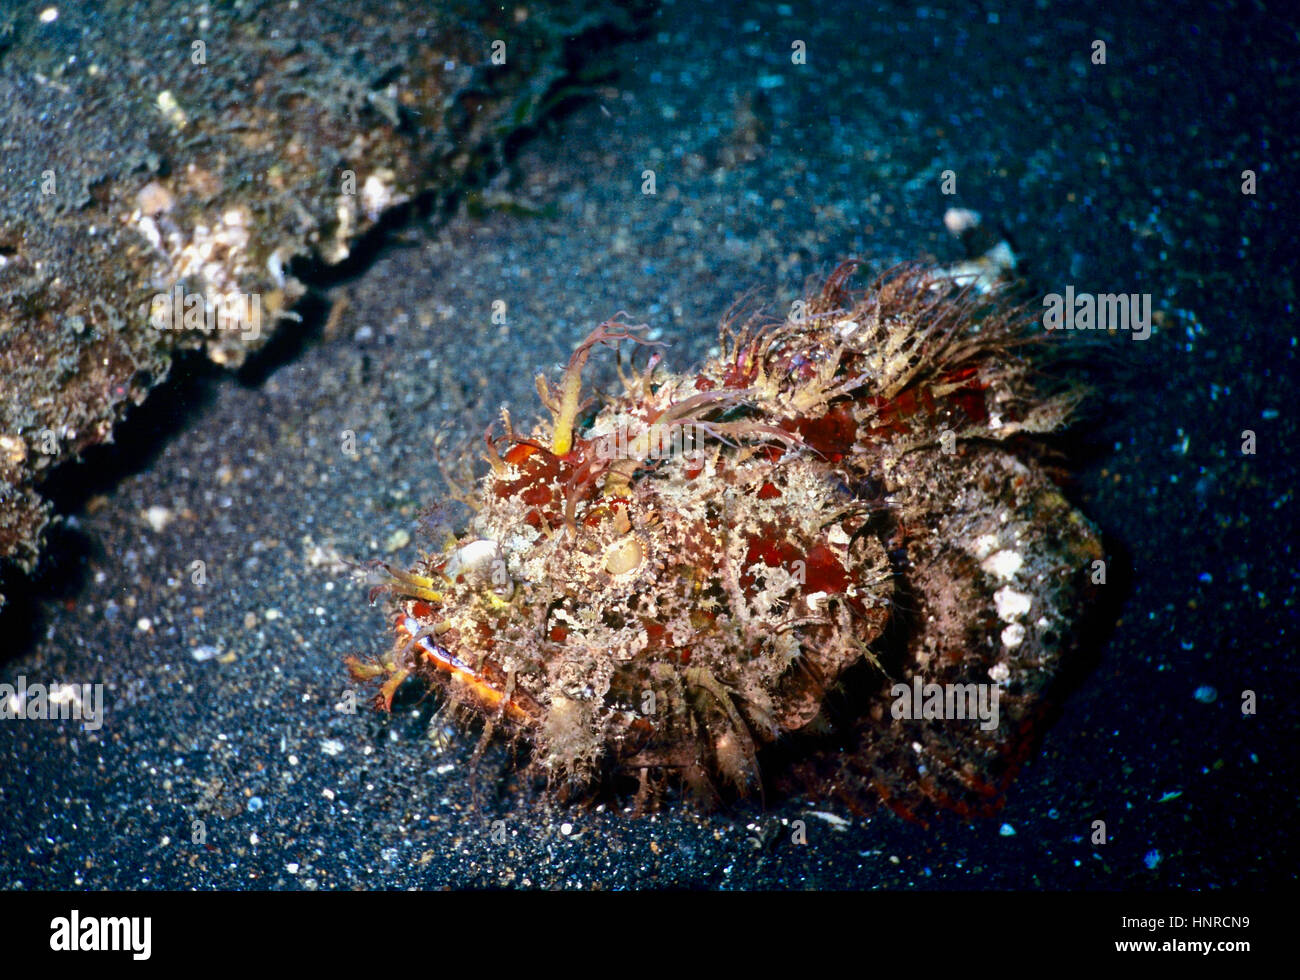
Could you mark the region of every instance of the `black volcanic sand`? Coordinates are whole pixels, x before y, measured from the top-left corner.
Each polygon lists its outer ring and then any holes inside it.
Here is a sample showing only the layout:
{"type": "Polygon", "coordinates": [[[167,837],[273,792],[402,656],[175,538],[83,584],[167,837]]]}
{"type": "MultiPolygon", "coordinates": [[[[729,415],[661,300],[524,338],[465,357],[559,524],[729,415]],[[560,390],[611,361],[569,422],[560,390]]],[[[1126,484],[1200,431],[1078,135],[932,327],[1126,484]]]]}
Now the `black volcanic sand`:
{"type": "Polygon", "coordinates": [[[1127,4],[1119,15],[970,14],[971,7],[819,5],[815,19],[769,3],[737,13],[666,4],[646,40],[624,48],[624,76],[522,151],[511,174],[449,224],[406,229],[363,275],[335,285],[301,349],[236,379],[191,364],[130,419],[121,446],[94,455],[56,490],[63,506],[79,509],[56,541],[42,596],[6,625],[4,680],[104,682],[108,717],[97,733],[69,721],[0,723],[0,883],[9,888],[340,888],[505,886],[555,888],[1202,888],[1292,881],[1296,667],[1286,659],[1295,625],[1293,307],[1295,96],[1278,78],[1295,67],[1295,28],[1246,9],[1175,23],[1156,5],[1127,4]],[[384,616],[334,556],[410,563],[439,522],[420,511],[447,498],[433,445],[475,439],[504,402],[522,424],[538,413],[532,373],[555,370],[593,324],[621,309],[661,331],[678,366],[708,350],[718,314],[747,290],[781,310],[806,280],[854,253],[877,269],[904,258],[958,259],[939,219],[955,203],[1007,228],[1041,291],[1151,292],[1161,325],[1150,341],[1098,337],[1078,370],[1099,390],[1074,442],[1082,468],[1072,493],[1110,538],[1114,588],[1128,593],[1118,622],[996,818],[919,828],[884,811],[866,820],[793,800],[702,815],[681,803],[636,820],[615,807],[538,809],[497,776],[505,753],[490,750],[472,782],[473,738],[426,738],[433,701],[407,689],[392,718],[335,710],[347,682],[340,658],[386,647],[384,616]],[[1088,62],[1094,37],[1107,40],[1107,65],[1088,62]],[[1258,195],[1240,193],[1240,172],[1257,171],[1258,195]],[[938,192],[945,169],[958,174],[955,198],[938,192]],[[1258,715],[1242,717],[1242,690],[1258,695],[1258,715]],[[791,65],[793,40],[807,41],[808,64],[791,65]],[[1241,455],[1243,429],[1256,432],[1258,453],[1241,455]],[[793,821],[807,821],[807,844],[791,843],[793,821]],[[192,562],[205,562],[207,585],[191,583],[192,562]],[[643,170],[654,170],[657,194],[642,194],[643,170]],[[345,430],[356,434],[356,458],[343,455],[345,430]],[[493,302],[505,302],[506,324],[492,322],[493,302]],[[1099,818],[1111,841],[1090,842],[1099,818]]]}

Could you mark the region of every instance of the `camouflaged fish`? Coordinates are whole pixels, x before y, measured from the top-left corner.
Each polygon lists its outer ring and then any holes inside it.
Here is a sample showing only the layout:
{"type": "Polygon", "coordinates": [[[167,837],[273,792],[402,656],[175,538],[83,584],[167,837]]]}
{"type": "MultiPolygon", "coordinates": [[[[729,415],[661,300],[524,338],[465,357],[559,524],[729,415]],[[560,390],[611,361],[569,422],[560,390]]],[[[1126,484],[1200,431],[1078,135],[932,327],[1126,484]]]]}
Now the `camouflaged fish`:
{"type": "Polygon", "coordinates": [[[901,266],[858,293],[847,287],[858,263],[849,260],[779,322],[724,320],[717,354],[693,372],[673,373],[643,331],[619,318],[602,323],[577,347],[558,386],[537,379],[549,418],[525,435],[506,425],[487,437],[491,467],[467,499],[475,511],[463,536],[405,570],[386,568],[395,645],[379,660],[349,660],[354,677],[382,682],[376,700],[385,710],[408,677],[440,690],[454,713],[483,721],[482,738],[502,736],[527,744],[526,768],[562,797],[634,787],[642,804],[681,784],[714,801],[780,790],[862,806],[877,800],[920,820],[935,804],[969,814],[997,804],[1073,648],[1102,548],[1097,530],[1066,501],[1044,465],[1040,436],[1064,426],[1079,395],[1065,386],[1042,391],[1035,334],[1024,309],[939,272],[901,266]],[[643,368],[619,371],[622,392],[597,401],[583,389],[583,368],[595,348],[623,344],[645,352],[643,368]]]}

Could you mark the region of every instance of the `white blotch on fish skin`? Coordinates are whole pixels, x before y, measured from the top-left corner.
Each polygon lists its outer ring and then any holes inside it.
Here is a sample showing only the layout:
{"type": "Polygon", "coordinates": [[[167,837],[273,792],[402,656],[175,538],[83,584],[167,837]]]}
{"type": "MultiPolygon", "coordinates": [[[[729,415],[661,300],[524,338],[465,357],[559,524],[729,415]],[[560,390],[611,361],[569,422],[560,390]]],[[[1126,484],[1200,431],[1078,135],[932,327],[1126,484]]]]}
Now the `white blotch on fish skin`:
{"type": "Polygon", "coordinates": [[[1028,594],[1019,592],[1009,586],[1005,586],[994,593],[994,601],[1000,618],[1005,622],[1011,623],[1028,612],[1031,607],[1032,599],[1028,594]]]}
{"type": "Polygon", "coordinates": [[[1023,556],[1017,552],[1009,550],[1001,550],[991,555],[982,562],[981,567],[984,571],[1005,581],[1012,579],[1024,564],[1023,556]]]}

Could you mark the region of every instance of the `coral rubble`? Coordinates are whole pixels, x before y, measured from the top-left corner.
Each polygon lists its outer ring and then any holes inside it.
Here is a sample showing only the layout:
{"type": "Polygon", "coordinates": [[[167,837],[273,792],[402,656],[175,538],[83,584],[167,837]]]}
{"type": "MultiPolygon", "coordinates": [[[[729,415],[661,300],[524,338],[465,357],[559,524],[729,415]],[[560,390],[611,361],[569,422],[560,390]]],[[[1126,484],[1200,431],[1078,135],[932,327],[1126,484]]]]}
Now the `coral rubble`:
{"type": "Polygon", "coordinates": [[[609,66],[600,61],[612,43],[640,29],[650,5],[640,1],[597,13],[557,0],[503,13],[456,0],[434,4],[395,0],[380,18],[361,14],[349,0],[321,0],[304,6],[261,0],[178,11],[169,1],[61,5],[51,20],[25,4],[0,13],[0,105],[4,105],[0,177],[0,573],[34,570],[51,510],[41,491],[51,469],[110,439],[120,417],[166,377],[177,353],[198,348],[214,363],[237,369],[266,343],[306,288],[293,271],[340,265],[401,208],[473,192],[499,167],[512,145],[609,66]],[[234,305],[257,312],[237,329],[214,329],[213,308],[234,305]],[[155,298],[176,293],[194,304],[193,316],[154,307],[155,298]]]}

